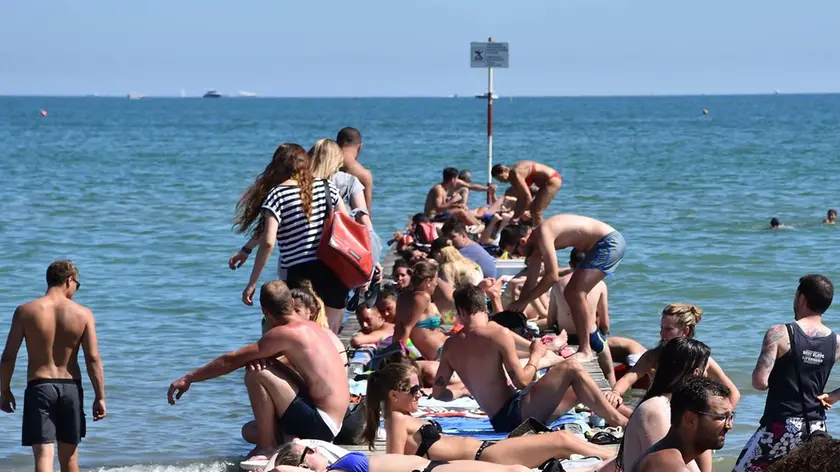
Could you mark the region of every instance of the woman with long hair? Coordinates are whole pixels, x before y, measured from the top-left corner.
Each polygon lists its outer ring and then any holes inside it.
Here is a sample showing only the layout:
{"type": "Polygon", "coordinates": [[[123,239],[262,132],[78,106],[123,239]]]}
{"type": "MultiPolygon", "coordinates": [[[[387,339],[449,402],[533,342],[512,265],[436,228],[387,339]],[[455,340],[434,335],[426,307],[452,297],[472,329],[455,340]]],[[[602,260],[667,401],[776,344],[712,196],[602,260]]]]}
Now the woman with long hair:
{"type": "Polygon", "coordinates": [[[422,394],[417,369],[407,362],[394,362],[386,364],[369,376],[366,397],[366,427],[363,438],[373,450],[381,417],[384,409],[386,437],[386,453],[423,456],[432,460],[450,461],[457,460],[474,460],[500,464],[517,464],[535,468],[551,459],[567,459],[572,454],[579,454],[607,459],[614,455],[611,449],[584,441],[566,431],[562,431],[505,439],[497,442],[485,441],[470,437],[441,435],[440,425],[433,421],[424,421],[411,415],[418,410],[418,401],[422,394]]]}
{"type": "MultiPolygon", "coordinates": [[[[662,348],[658,358],[657,373],[650,388],[629,420],[614,464],[603,467],[601,472],[629,470],[646,450],[666,435],[670,426],[670,395],[684,379],[693,376],[706,376],[711,351],[709,347],[703,343],[687,337],[676,337],[667,342],[662,348]]],[[[704,467],[698,468],[697,464],[689,463],[688,469],[711,472],[711,453],[701,461],[704,467]]]]}
{"type": "Polygon", "coordinates": [[[299,288],[302,280],[310,280],[315,291],[323,299],[331,328],[335,333],[339,330],[349,289],[345,287],[328,266],[316,256],[326,218],[326,198],[330,198],[336,211],[347,212],[335,185],[328,181],[314,182],[309,156],[299,144],[286,143],[279,146],[265,170],[245,192],[237,205],[234,223],[240,233],[250,232],[258,237],[259,247],[249,281],[242,295],[243,303],[253,305],[253,297],[259,278],[276,244],[280,252],[280,268],[286,270],[286,282],[290,288],[299,288]]]}
{"type": "MultiPolygon", "coordinates": [[[[655,379],[656,371],[660,356],[664,345],[672,339],[681,337],[694,338],[697,325],[702,318],[703,310],[697,305],[683,303],[669,304],[661,313],[660,342],[655,348],[644,352],[633,367],[616,382],[611,392],[605,393],[609,401],[616,407],[622,403],[622,395],[639,380],[646,376],[655,379]]],[[[730,401],[734,409],[740,398],[740,394],[736,386],[726,375],[717,362],[710,358],[709,362],[708,377],[722,383],[731,390],[730,401]]]]}

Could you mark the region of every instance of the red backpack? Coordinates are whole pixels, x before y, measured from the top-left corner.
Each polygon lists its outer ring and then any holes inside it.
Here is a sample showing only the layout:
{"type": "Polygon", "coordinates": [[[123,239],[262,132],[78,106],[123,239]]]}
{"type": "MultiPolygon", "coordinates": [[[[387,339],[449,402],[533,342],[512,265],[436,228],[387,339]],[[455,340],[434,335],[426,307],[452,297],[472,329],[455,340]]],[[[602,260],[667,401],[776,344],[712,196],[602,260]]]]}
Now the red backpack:
{"type": "Polygon", "coordinates": [[[327,180],[323,180],[327,205],[323,231],[317,254],[319,260],[329,267],[346,288],[353,289],[365,284],[369,281],[372,275],[374,264],[372,256],[370,235],[367,228],[348,215],[334,210],[330,188],[327,180]]]}

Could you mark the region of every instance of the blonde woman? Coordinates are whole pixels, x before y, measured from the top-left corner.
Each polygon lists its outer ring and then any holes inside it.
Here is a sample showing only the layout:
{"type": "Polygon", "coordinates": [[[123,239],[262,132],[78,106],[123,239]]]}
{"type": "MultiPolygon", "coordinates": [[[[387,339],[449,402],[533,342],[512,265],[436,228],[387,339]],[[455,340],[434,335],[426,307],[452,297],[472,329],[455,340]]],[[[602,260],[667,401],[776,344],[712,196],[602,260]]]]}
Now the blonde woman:
{"type": "Polygon", "coordinates": [[[483,273],[479,265],[463,256],[458,249],[453,246],[451,241],[440,237],[433,246],[431,251],[435,260],[440,264],[440,277],[444,280],[450,283],[456,288],[465,284],[478,285],[483,279],[483,273]]]}
{"type": "MultiPolygon", "coordinates": [[[[683,303],[669,304],[662,312],[660,328],[660,342],[658,346],[644,352],[631,370],[618,380],[611,392],[606,392],[607,399],[614,405],[622,403],[622,395],[641,378],[647,375],[653,380],[663,346],[672,339],[682,337],[693,339],[695,335],[696,326],[702,318],[703,310],[697,305],[683,303]]],[[[740,398],[740,394],[736,386],[726,375],[717,362],[709,357],[708,366],[708,377],[724,384],[731,392],[730,401],[734,409],[740,398]]]]}
{"type": "Polygon", "coordinates": [[[382,270],[378,262],[381,251],[381,243],[374,230],[365,199],[365,188],[358,178],[348,173],[338,170],[343,166],[344,158],[342,151],[338,144],[330,139],[319,139],[308,152],[312,164],[313,178],[318,179],[327,179],[333,182],[337,187],[346,207],[359,223],[364,224],[368,229],[371,236],[371,247],[374,261],[378,261],[376,266],[381,276],[382,270]]]}

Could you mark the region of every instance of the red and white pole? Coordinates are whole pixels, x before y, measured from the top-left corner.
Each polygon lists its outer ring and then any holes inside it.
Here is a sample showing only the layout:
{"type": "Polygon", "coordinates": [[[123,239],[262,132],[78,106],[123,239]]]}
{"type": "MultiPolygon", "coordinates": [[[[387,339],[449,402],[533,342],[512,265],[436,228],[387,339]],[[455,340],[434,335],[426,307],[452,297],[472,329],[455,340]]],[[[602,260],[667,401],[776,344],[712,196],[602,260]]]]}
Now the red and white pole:
{"type": "MultiPolygon", "coordinates": [[[[488,67],[488,87],[487,98],[488,102],[487,133],[487,142],[488,146],[487,153],[488,177],[488,185],[493,182],[491,172],[493,164],[493,157],[492,153],[493,145],[492,128],[493,106],[493,67],[488,67]]],[[[490,195],[488,192],[488,205],[490,202],[490,195]]],[[[488,38],[488,42],[492,42],[492,37],[488,38]]]]}

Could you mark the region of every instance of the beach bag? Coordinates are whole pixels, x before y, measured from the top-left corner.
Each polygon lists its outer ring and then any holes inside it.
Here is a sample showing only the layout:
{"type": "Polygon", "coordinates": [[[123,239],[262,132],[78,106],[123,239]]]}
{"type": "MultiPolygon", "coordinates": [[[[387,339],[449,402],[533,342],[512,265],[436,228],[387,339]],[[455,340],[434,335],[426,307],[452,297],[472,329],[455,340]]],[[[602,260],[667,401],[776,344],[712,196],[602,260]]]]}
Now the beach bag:
{"type": "Polygon", "coordinates": [[[346,288],[353,289],[366,284],[371,278],[374,265],[371,249],[370,234],[365,226],[357,222],[350,216],[334,210],[328,180],[323,180],[325,188],[326,202],[327,207],[322,236],[317,252],[317,256],[334,274],[346,288]]]}

